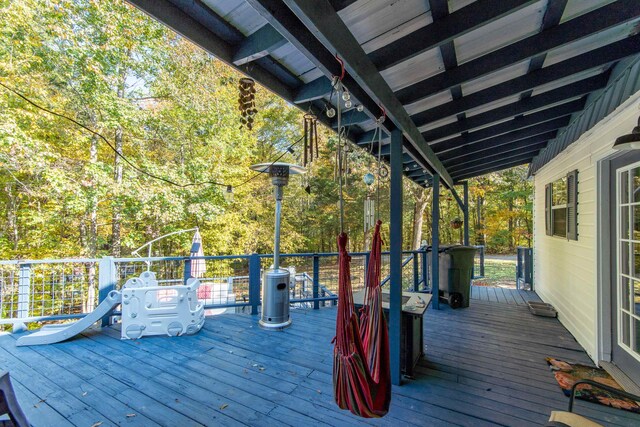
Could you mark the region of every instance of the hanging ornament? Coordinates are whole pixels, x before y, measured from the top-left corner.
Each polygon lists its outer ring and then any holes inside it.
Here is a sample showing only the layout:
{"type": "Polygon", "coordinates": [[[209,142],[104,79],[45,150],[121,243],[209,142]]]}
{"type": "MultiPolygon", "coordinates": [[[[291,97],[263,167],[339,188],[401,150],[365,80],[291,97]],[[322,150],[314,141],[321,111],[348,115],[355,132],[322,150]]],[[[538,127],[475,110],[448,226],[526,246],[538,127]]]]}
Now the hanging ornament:
{"type": "Polygon", "coordinates": [[[376,215],[375,204],[375,200],[372,195],[367,195],[367,196],[364,202],[364,233],[366,234],[369,230],[375,226],[376,221],[375,217],[376,215]]]}
{"type": "Polygon", "coordinates": [[[328,118],[332,118],[335,117],[336,113],[336,110],[332,107],[331,107],[326,110],[326,114],[328,118]]]}
{"type": "Polygon", "coordinates": [[[345,108],[351,108],[352,106],[352,102],[349,100],[348,99],[345,103],[345,108]]]}
{"type": "Polygon", "coordinates": [[[385,165],[381,164],[378,171],[379,178],[384,179],[385,179],[388,177],[389,173],[389,171],[385,165]]]}
{"type": "Polygon", "coordinates": [[[239,127],[246,126],[248,130],[252,130],[254,120],[253,116],[257,113],[257,109],[255,107],[255,95],[256,91],[255,86],[255,81],[250,78],[241,78],[238,85],[239,93],[238,104],[239,102],[239,108],[242,117],[240,118],[241,126],[239,127]]]}
{"type": "Polygon", "coordinates": [[[307,167],[307,164],[313,162],[314,158],[314,151],[316,160],[319,154],[318,144],[317,123],[317,117],[313,114],[304,114],[304,143],[303,166],[307,167]]]}
{"type": "Polygon", "coordinates": [[[369,172],[363,176],[363,180],[366,185],[369,186],[373,184],[375,180],[375,178],[373,174],[369,172]]]}

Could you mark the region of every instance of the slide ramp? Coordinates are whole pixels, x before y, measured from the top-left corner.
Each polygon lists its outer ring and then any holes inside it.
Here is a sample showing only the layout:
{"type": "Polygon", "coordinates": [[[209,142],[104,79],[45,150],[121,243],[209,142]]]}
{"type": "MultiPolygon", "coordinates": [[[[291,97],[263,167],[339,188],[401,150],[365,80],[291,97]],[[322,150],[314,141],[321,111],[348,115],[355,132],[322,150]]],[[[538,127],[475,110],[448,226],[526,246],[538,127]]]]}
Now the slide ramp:
{"type": "Polygon", "coordinates": [[[114,290],[109,293],[106,298],[95,310],[76,322],[57,325],[45,325],[40,330],[30,334],[21,336],[16,343],[17,346],[42,345],[60,342],[68,339],[82,332],[104,317],[110,314],[116,306],[121,303],[122,297],[120,292],[114,290]]]}

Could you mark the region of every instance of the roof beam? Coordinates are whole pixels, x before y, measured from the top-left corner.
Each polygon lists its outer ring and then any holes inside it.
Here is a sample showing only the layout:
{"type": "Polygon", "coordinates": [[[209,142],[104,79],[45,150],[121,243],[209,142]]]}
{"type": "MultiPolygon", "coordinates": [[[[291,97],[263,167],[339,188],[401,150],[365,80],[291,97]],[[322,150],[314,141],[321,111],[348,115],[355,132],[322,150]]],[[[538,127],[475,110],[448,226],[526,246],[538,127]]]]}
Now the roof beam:
{"type": "Polygon", "coordinates": [[[397,91],[397,96],[405,104],[412,103],[428,97],[439,92],[481,77],[522,61],[622,23],[630,21],[640,15],[640,3],[636,0],[619,0],[561,24],[506,46],[458,66],[454,69],[436,75],[397,91]]]}
{"type": "MultiPolygon", "coordinates": [[[[390,44],[368,54],[369,58],[373,61],[377,68],[381,71],[428,50],[440,46],[443,51],[443,60],[451,51],[455,57],[455,50],[453,46],[453,39],[483,25],[535,2],[537,0],[479,0],[449,15],[446,0],[429,0],[434,22],[390,44]]],[[[324,76],[302,86],[294,99],[295,103],[306,102],[321,98],[331,91],[330,81],[324,76]]]]}
{"type": "Polygon", "coordinates": [[[456,183],[461,181],[482,175],[503,170],[522,165],[527,164],[531,162],[531,158],[528,158],[519,160],[487,167],[487,169],[479,169],[472,172],[468,172],[462,175],[455,176],[456,183]]]}
{"type": "MultiPolygon", "coordinates": [[[[564,13],[568,0],[557,0],[548,3],[541,25],[540,31],[544,31],[559,24],[564,13]]],[[[536,70],[542,68],[547,55],[547,52],[532,57],[529,63],[528,72],[531,72],[536,70]]],[[[521,95],[521,99],[526,98],[531,96],[532,91],[527,91],[521,95]]]]}
{"type": "Polygon", "coordinates": [[[589,78],[531,97],[491,110],[466,118],[463,120],[438,127],[421,133],[428,142],[467,131],[502,120],[543,108],[546,106],[565,101],[605,87],[608,80],[608,73],[606,73],[589,78]]]}
{"type": "Polygon", "coordinates": [[[535,2],[531,0],[478,0],[441,19],[434,18],[434,22],[411,33],[375,51],[371,52],[368,56],[380,71],[391,67],[429,50],[445,44],[460,36],[488,23],[498,19],[512,12],[535,2]]]}
{"type": "Polygon", "coordinates": [[[536,148],[541,149],[547,145],[548,139],[542,139],[545,137],[538,136],[518,141],[510,145],[504,145],[491,150],[491,152],[483,153],[482,151],[473,153],[455,158],[446,162],[448,168],[455,169],[460,164],[471,164],[476,161],[485,161],[486,158],[501,158],[525,151],[528,151],[536,148]]]}
{"type": "Polygon", "coordinates": [[[463,154],[467,154],[481,147],[491,148],[492,147],[526,138],[548,132],[557,130],[568,125],[571,117],[567,116],[546,122],[499,135],[494,137],[481,140],[477,142],[471,141],[465,144],[461,144],[454,148],[444,152],[439,153],[439,157],[443,160],[452,158],[463,154]]]}
{"type": "MultiPolygon", "coordinates": [[[[371,120],[367,113],[363,111],[357,111],[355,108],[342,112],[341,122],[341,126],[350,126],[360,124],[365,122],[371,120]]],[[[332,124],[332,129],[338,129],[338,123],[337,119],[333,119],[332,124]]]]}
{"type": "MultiPolygon", "coordinates": [[[[286,4],[326,47],[337,53],[345,61],[345,67],[349,73],[366,91],[368,95],[385,108],[388,118],[404,133],[410,144],[418,153],[416,160],[424,167],[432,170],[440,176],[445,184],[449,187],[453,186],[453,181],[440,161],[428,145],[402,105],[395,96],[388,84],[382,77],[351,32],[326,0],[283,0],[286,4]]],[[[378,111],[373,108],[368,111],[378,111]]]]}
{"type": "Polygon", "coordinates": [[[469,162],[459,163],[451,167],[450,172],[458,174],[463,173],[468,170],[482,166],[489,166],[496,163],[507,161],[514,161],[514,160],[526,157],[532,158],[537,154],[544,145],[542,144],[537,144],[532,146],[511,152],[507,154],[502,153],[490,157],[482,158],[469,162]]]}
{"type": "Polygon", "coordinates": [[[554,130],[520,139],[503,138],[483,141],[474,145],[450,154],[450,157],[442,160],[449,165],[455,163],[458,159],[472,155],[476,155],[487,150],[500,150],[505,148],[514,149],[549,141],[551,139],[555,138],[557,134],[557,130],[554,130]]]}
{"type": "MultiPolygon", "coordinates": [[[[349,110],[342,113],[341,122],[341,126],[349,126],[354,125],[368,121],[371,118],[364,112],[357,111],[354,107],[354,109],[349,110]]],[[[337,129],[338,125],[337,119],[332,120],[332,128],[337,129]]]]}
{"type": "Polygon", "coordinates": [[[524,91],[538,87],[584,71],[607,65],[624,58],[638,53],[640,44],[640,34],[639,34],[580,55],[488,88],[456,100],[438,106],[416,114],[410,117],[417,123],[429,123],[447,117],[511,96],[516,95],[524,91]]]}
{"type": "Polygon", "coordinates": [[[237,48],[233,58],[233,63],[238,66],[250,62],[268,55],[275,50],[287,43],[287,40],[269,24],[265,25],[244,39],[237,48]]]}
{"type": "MultiPolygon", "coordinates": [[[[281,0],[245,0],[270,24],[326,75],[338,75],[342,72],[340,66],[333,53],[326,48],[289,8],[284,5],[281,0]]],[[[361,103],[372,119],[376,117],[370,112],[378,112],[379,108],[376,101],[371,98],[348,73],[342,81],[348,88],[352,96],[354,104],[361,103]]],[[[335,15],[335,11],[330,3],[324,3],[325,7],[335,15]]],[[[392,124],[384,124],[388,131],[392,124]]],[[[330,84],[328,89],[325,94],[330,92],[330,84]]]]}
{"type": "Polygon", "coordinates": [[[331,83],[327,77],[322,76],[304,85],[300,88],[295,96],[294,101],[296,104],[310,101],[322,98],[331,92],[331,83]]]}
{"type": "MultiPolygon", "coordinates": [[[[256,31],[245,38],[238,46],[232,62],[239,66],[258,59],[268,55],[275,50],[283,46],[288,42],[286,38],[281,35],[274,27],[267,23],[256,31]]],[[[335,10],[340,10],[346,8],[357,0],[329,0],[335,10]]],[[[225,21],[220,18],[221,21],[228,25],[225,21]]],[[[197,0],[199,4],[202,0],[197,0]]]]}
{"type": "Polygon", "coordinates": [[[380,130],[374,129],[369,131],[362,133],[356,142],[360,146],[364,146],[373,145],[377,144],[378,139],[384,141],[388,139],[389,135],[380,130]],[[379,133],[381,133],[381,137],[379,139],[379,133]]]}
{"type": "MultiPolygon", "coordinates": [[[[233,45],[223,39],[203,24],[167,0],[126,0],[139,9],[168,26],[203,49],[229,65],[233,65],[233,53],[235,49],[233,45]]],[[[289,100],[293,98],[292,90],[262,67],[257,64],[248,70],[241,71],[251,77],[284,99],[289,100]]],[[[193,13],[203,17],[203,20],[219,22],[221,18],[214,19],[215,15],[208,7],[201,5],[199,1],[190,4],[189,8],[193,9],[193,13]]]]}
{"type": "MultiPolygon", "coordinates": [[[[498,136],[504,134],[537,125],[539,129],[549,130],[547,123],[552,120],[570,115],[575,112],[583,109],[585,100],[581,99],[524,116],[518,117],[511,120],[488,127],[466,134],[435,143],[431,145],[436,153],[441,153],[458,147],[498,136]]],[[[556,125],[563,123],[567,120],[555,121],[556,125]]]]}

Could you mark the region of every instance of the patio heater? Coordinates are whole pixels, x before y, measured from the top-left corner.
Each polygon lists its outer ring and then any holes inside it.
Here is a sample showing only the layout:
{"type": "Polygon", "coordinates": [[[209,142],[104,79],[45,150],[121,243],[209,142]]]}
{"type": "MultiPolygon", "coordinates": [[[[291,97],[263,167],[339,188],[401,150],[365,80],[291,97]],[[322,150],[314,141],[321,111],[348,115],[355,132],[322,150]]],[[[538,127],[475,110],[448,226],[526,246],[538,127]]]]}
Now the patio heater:
{"type": "Polygon", "coordinates": [[[281,330],[291,325],[289,310],[289,286],[290,274],[288,270],[280,268],[280,233],[281,209],[284,187],[288,184],[290,175],[301,174],[307,172],[304,168],[299,166],[285,163],[273,162],[275,163],[262,163],[251,166],[252,170],[262,173],[268,173],[274,186],[275,208],[275,222],[273,267],[265,271],[263,276],[262,297],[262,310],[259,324],[262,328],[272,330],[281,330]]]}

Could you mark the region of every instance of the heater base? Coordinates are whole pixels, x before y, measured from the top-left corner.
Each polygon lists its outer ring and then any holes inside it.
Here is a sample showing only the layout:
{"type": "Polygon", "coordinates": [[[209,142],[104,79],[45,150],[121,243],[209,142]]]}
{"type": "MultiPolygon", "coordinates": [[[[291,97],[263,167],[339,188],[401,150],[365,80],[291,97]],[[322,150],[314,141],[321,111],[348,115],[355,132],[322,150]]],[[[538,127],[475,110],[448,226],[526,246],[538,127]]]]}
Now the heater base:
{"type": "Polygon", "coordinates": [[[282,330],[287,328],[292,325],[292,320],[290,319],[285,322],[280,323],[276,323],[266,322],[261,319],[259,321],[259,325],[262,329],[269,330],[277,331],[282,330]]]}

